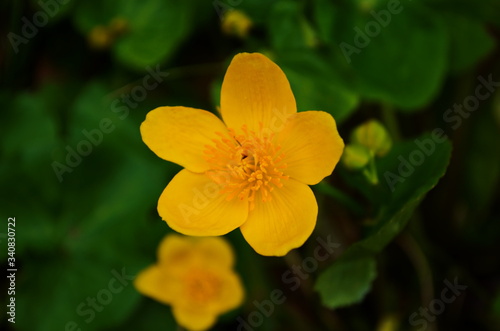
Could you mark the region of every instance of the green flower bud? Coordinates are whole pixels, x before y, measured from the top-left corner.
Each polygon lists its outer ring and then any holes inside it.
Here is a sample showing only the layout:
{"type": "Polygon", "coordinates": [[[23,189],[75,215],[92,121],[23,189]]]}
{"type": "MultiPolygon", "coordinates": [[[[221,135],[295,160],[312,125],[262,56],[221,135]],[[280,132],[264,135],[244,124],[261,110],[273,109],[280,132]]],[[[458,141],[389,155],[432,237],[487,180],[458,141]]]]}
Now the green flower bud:
{"type": "Polygon", "coordinates": [[[364,146],[376,155],[380,157],[386,155],[390,150],[392,146],[392,140],[386,129],[384,127],[379,121],[375,120],[370,120],[357,127],[351,134],[351,144],[358,144],[364,146]]]}
{"type": "Polygon", "coordinates": [[[343,164],[349,169],[354,170],[360,169],[366,166],[370,160],[371,156],[370,151],[365,147],[361,145],[355,145],[349,144],[345,146],[343,154],[341,159],[343,164]]]}

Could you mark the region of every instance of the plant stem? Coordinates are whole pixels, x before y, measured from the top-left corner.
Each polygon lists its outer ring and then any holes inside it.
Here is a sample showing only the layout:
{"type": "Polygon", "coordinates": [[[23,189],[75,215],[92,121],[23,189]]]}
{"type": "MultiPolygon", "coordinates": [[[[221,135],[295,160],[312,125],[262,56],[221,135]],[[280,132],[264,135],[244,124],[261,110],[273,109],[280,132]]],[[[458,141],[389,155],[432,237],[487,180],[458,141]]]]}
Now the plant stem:
{"type": "Polygon", "coordinates": [[[417,242],[411,235],[407,233],[403,233],[396,241],[403,250],[405,251],[413,265],[417,273],[421,289],[421,299],[423,306],[432,301],[433,296],[434,292],[432,272],[429,264],[425,255],[417,242]]]}
{"type": "Polygon", "coordinates": [[[381,108],[383,120],[390,134],[394,141],[402,140],[401,139],[401,135],[396,115],[393,106],[387,103],[383,103],[381,108]]]}
{"type": "Polygon", "coordinates": [[[375,156],[373,154],[370,159],[369,164],[364,168],[363,173],[363,174],[369,182],[373,185],[378,185],[379,181],[376,168],[375,160],[375,156]]]}
{"type": "Polygon", "coordinates": [[[338,201],[350,209],[355,215],[362,216],[363,206],[361,205],[349,196],[334,187],[323,181],[316,185],[315,188],[320,192],[325,194],[338,201]]]}

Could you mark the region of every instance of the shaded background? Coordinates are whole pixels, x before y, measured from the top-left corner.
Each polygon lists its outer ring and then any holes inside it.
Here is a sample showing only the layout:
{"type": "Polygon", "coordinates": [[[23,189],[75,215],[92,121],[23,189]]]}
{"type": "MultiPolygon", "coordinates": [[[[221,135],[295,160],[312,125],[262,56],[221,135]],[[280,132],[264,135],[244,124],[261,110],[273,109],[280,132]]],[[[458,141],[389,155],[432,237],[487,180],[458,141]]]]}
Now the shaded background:
{"type": "MultiPolygon", "coordinates": [[[[7,314],[1,316],[2,329],[51,331],[72,329],[73,322],[83,330],[177,330],[169,308],[138,294],[127,277],[121,279],[122,289],[98,308],[92,308],[87,300],[102,294],[116,275],[133,275],[156,260],[155,250],[162,237],[171,231],[156,213],[157,198],[179,167],[157,158],[142,142],[138,128],[148,111],[163,105],[182,105],[216,111],[223,74],[232,57],[239,52],[262,52],[281,66],[290,81],[300,110],[325,110],[333,115],[346,142],[352,129],[369,118],[379,118],[388,128],[395,142],[408,143],[396,151],[414,151],[413,138],[441,127],[452,141],[453,154],[446,174],[411,216],[407,228],[376,257],[376,277],[354,305],[328,310],[313,287],[317,278],[347,246],[369,235],[385,205],[363,178],[340,165],[324,186],[313,187],[321,209],[316,230],[304,246],[283,259],[262,257],[253,252],[237,230],[226,236],[236,249],[238,265],[248,296],[242,308],[221,317],[215,330],[236,330],[238,315],[244,319],[256,308],[252,302],[268,299],[273,289],[282,289],[287,298],[257,329],[262,330],[417,330],[422,326],[409,323],[409,316],[441,295],[445,279],[469,286],[426,329],[500,330],[499,191],[500,154],[498,149],[500,120],[500,92],[496,89],[471,112],[454,113],[447,111],[475,94],[479,76],[500,81],[499,53],[500,9],[499,1],[439,0],[389,2],[373,0],[339,1],[169,0],[5,1],[0,2],[1,54],[1,141],[2,225],[0,229],[3,267],[7,269],[7,217],[16,217],[16,324],[7,323],[7,314]],[[317,247],[316,238],[330,235],[341,247],[293,292],[281,277],[317,247]],[[253,26],[247,31],[242,17],[222,30],[224,17],[232,10],[242,11],[253,26]],[[147,76],[158,71],[157,84],[147,76]],[[399,12],[391,14],[387,6],[395,6],[399,12]],[[354,50],[347,58],[345,49],[354,50]]],[[[427,161],[404,182],[406,192],[417,192],[434,166],[427,161]]],[[[356,282],[358,275],[348,273],[338,276],[356,282]]],[[[397,152],[385,158],[397,166],[397,152]]],[[[387,189],[383,173],[379,171],[380,185],[387,189]]],[[[4,279],[1,292],[7,293],[8,284],[4,279]]]]}

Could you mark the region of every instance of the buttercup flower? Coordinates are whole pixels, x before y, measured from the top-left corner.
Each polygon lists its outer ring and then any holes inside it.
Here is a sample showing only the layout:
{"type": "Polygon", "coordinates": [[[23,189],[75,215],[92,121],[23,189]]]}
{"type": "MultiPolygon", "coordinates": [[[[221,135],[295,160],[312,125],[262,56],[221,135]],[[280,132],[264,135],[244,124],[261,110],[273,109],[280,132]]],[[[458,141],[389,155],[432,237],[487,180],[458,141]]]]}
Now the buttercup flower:
{"type": "Polygon", "coordinates": [[[218,237],[199,238],[185,237],[178,235],[167,235],[158,248],[158,262],[141,272],[137,277],[134,284],[138,291],[162,303],[172,306],[172,312],[178,324],[189,330],[195,331],[208,329],[215,324],[217,316],[237,307],[242,303],[244,294],[243,287],[239,277],[232,269],[234,262],[232,249],[226,241],[218,237]]]}
{"type": "Polygon", "coordinates": [[[223,121],[211,113],[203,110],[185,107],[160,107],[150,111],[141,126],[142,138],[149,148],[160,157],[185,167],[172,180],[163,192],[158,203],[158,212],[171,228],[184,234],[196,236],[214,236],[223,235],[239,227],[245,239],[259,254],[281,256],[294,248],[301,246],[311,234],[315,226],[318,209],[315,197],[308,185],[314,185],[331,174],[343,151],[344,143],[337,131],[336,124],[332,116],[322,111],[297,112],[295,100],[288,81],[279,67],[260,53],[242,53],[234,57],[227,71],[222,85],[220,112],[223,121]]]}

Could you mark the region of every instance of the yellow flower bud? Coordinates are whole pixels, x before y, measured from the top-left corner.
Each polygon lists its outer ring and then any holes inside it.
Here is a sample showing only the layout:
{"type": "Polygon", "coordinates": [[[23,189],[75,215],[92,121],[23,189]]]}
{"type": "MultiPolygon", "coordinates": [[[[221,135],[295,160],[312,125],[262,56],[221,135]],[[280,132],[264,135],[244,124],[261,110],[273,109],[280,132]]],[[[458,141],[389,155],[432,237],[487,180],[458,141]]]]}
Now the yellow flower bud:
{"type": "Polygon", "coordinates": [[[250,29],[253,25],[252,21],[244,12],[237,10],[230,10],[224,15],[222,23],[222,30],[225,34],[230,35],[234,35],[238,37],[243,39],[247,37],[250,29]]]}
{"type": "Polygon", "coordinates": [[[88,39],[90,46],[96,49],[104,49],[108,48],[113,44],[117,37],[125,33],[128,29],[128,22],[125,18],[117,17],[112,19],[108,26],[99,25],[94,27],[90,32],[88,36],[88,39]]]}
{"type": "Polygon", "coordinates": [[[88,36],[88,41],[91,47],[98,49],[104,49],[109,47],[112,43],[113,37],[108,28],[100,25],[93,27],[88,36]]]}

